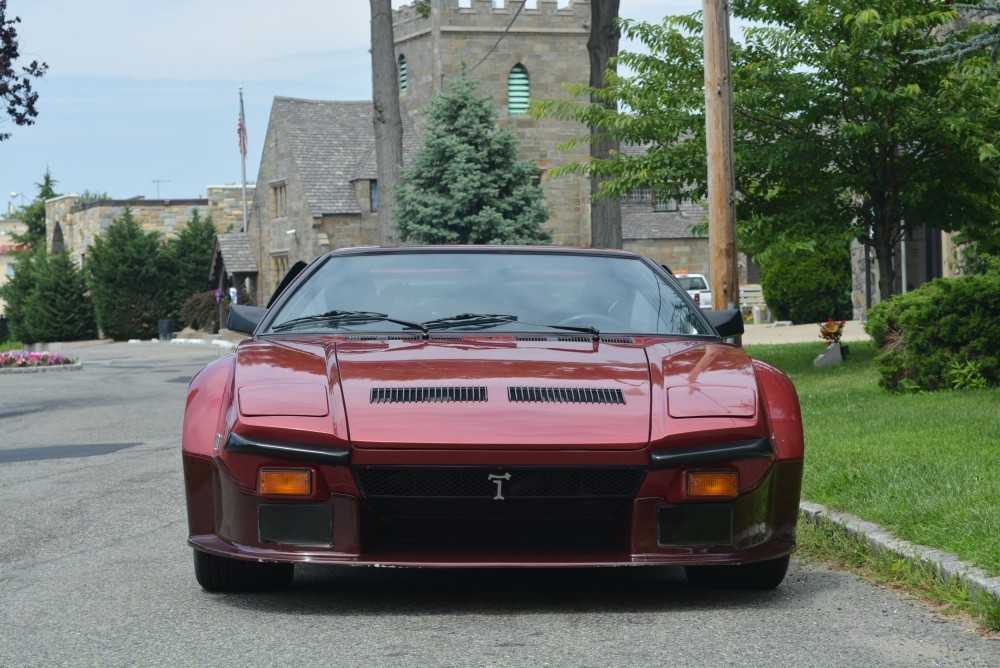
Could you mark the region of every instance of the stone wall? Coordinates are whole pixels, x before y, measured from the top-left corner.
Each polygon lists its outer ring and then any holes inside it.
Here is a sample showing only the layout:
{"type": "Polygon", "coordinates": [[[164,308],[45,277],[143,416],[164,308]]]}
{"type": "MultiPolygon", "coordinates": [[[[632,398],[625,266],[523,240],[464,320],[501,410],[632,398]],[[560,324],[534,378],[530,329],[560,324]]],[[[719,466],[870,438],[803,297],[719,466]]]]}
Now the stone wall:
{"type": "Polygon", "coordinates": [[[696,273],[708,276],[710,268],[710,250],[707,236],[702,238],[666,239],[637,239],[625,240],[624,249],[642,254],[660,264],[666,264],[674,273],[696,273]]]}
{"type": "Polygon", "coordinates": [[[410,4],[393,13],[397,60],[404,55],[407,65],[407,92],[401,98],[414,120],[418,133],[423,133],[425,108],[432,96],[446,89],[448,80],[459,75],[463,65],[480,84],[479,93],[493,96],[499,124],[513,128],[521,143],[520,157],[537,165],[551,216],[547,225],[557,245],[590,246],[589,179],[576,174],[550,179],[549,169],[589,158],[589,145],[578,146],[570,152],[561,151],[557,146],[587,133],[587,128],[575,122],[550,119],[532,120],[528,115],[508,113],[507,76],[517,63],[526,67],[530,79],[530,100],[568,99],[565,83],[587,84],[589,77],[589,58],[586,46],[589,36],[590,2],[577,0],[560,9],[554,0],[539,0],[536,10],[524,8],[512,25],[511,21],[522,2],[511,0],[495,8],[490,0],[473,0],[470,7],[460,7],[457,0],[434,1],[431,17],[421,19],[410,4]]]}
{"type": "MultiPolygon", "coordinates": [[[[66,250],[77,264],[83,264],[88,249],[105,230],[129,208],[133,217],[145,231],[159,233],[165,240],[174,237],[191,220],[193,211],[197,210],[203,221],[211,216],[218,232],[242,228],[242,201],[241,186],[209,186],[207,199],[161,200],[134,199],[130,200],[108,200],[80,203],[78,195],[65,195],[46,201],[46,242],[50,252],[66,250]]],[[[253,186],[248,186],[248,202],[253,198],[253,186]]]]}

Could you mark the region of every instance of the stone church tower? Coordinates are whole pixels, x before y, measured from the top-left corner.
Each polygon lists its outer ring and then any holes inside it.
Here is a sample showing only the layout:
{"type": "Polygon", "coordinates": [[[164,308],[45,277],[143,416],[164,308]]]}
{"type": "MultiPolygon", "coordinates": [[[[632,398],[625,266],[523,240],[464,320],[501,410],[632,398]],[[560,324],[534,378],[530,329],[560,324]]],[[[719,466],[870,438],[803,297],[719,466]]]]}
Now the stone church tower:
{"type": "Polygon", "coordinates": [[[586,84],[589,79],[588,39],[590,32],[590,1],[573,0],[561,7],[556,0],[537,0],[533,9],[521,0],[464,0],[431,0],[430,17],[420,17],[412,4],[394,11],[394,36],[402,105],[408,112],[418,133],[422,133],[425,108],[433,95],[447,90],[449,80],[460,75],[463,64],[469,76],[479,81],[479,95],[492,95],[500,125],[513,127],[521,143],[521,158],[536,163],[551,217],[547,225],[557,245],[590,246],[589,179],[578,175],[550,177],[551,168],[589,159],[589,145],[585,143],[568,152],[558,149],[559,145],[587,133],[586,127],[576,122],[551,119],[532,119],[525,112],[530,101],[548,99],[570,99],[563,84],[586,84]]]}

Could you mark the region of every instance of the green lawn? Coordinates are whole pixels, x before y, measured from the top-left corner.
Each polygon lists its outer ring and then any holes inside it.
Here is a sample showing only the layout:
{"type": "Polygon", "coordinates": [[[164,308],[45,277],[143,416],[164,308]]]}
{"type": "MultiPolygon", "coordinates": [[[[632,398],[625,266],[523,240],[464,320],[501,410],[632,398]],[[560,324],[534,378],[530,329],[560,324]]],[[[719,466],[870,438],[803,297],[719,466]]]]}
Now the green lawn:
{"type": "Polygon", "coordinates": [[[799,391],[806,437],[806,462],[802,495],[809,500],[876,522],[906,540],[950,551],[978,565],[994,577],[1000,573],[1000,389],[909,394],[891,394],[879,388],[872,361],[875,351],[873,344],[852,343],[848,361],[835,367],[820,369],[812,367],[812,360],[823,348],[815,343],[746,347],[750,354],[774,364],[789,373],[799,391]]]}

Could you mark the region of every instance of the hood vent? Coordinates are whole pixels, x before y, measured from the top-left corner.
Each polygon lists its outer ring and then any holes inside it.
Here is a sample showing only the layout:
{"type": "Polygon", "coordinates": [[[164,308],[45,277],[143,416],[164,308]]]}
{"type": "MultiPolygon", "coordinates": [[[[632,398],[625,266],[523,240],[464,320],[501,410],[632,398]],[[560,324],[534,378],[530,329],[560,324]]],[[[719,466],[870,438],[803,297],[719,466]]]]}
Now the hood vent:
{"type": "Polygon", "coordinates": [[[604,404],[626,404],[622,391],[618,389],[596,388],[563,388],[541,387],[508,387],[508,401],[513,402],[577,403],[604,404]]]}
{"type": "MultiPolygon", "coordinates": [[[[521,342],[543,342],[548,341],[571,342],[579,342],[588,343],[593,341],[590,338],[581,336],[528,336],[523,335],[515,337],[515,340],[521,342]]],[[[626,337],[609,337],[601,336],[600,341],[605,343],[626,344],[635,344],[634,338],[626,337]]]]}
{"type": "Polygon", "coordinates": [[[488,400],[486,387],[381,387],[371,388],[370,403],[411,403],[434,402],[484,402],[488,400]]]}
{"type": "Polygon", "coordinates": [[[395,334],[391,335],[379,334],[374,334],[370,335],[347,335],[344,337],[345,341],[360,341],[383,340],[418,340],[422,337],[418,334],[395,334]]]}

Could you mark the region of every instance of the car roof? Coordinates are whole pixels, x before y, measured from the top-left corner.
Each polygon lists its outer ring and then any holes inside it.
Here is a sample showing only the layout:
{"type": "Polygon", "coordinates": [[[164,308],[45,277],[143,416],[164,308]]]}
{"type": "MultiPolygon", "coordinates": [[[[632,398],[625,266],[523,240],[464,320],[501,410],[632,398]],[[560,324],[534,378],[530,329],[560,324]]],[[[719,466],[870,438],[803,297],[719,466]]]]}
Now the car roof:
{"type": "Polygon", "coordinates": [[[579,248],[556,246],[481,245],[416,245],[414,246],[367,246],[342,248],[330,251],[328,255],[335,256],[367,254],[412,253],[461,253],[465,252],[494,254],[515,253],[586,255],[597,255],[639,258],[644,256],[631,251],[613,249],[579,248]]]}

